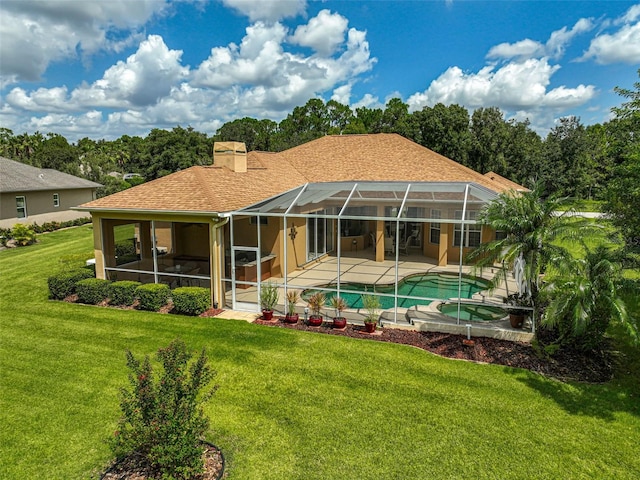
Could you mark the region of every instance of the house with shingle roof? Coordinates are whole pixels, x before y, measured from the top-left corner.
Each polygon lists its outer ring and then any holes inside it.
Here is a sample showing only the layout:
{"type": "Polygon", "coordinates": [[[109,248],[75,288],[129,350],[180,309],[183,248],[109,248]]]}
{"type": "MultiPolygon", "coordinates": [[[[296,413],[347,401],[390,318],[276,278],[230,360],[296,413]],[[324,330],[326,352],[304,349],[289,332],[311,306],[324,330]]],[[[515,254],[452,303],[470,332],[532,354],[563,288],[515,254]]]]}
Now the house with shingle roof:
{"type": "Polygon", "coordinates": [[[214,146],[212,165],[192,167],[81,205],[78,210],[90,212],[93,218],[97,276],[103,278],[163,282],[173,286],[194,284],[211,287],[213,304],[238,308],[239,293],[253,291],[256,308],[261,283],[269,278],[283,279],[285,289],[289,273],[307,267],[327,255],[366,255],[378,263],[410,253],[438,265],[457,264],[465,251],[494,238],[495,232],[476,223],[475,218],[483,204],[515,185],[505,179],[483,175],[396,134],[368,134],[364,135],[330,135],[278,153],[248,152],[241,142],[217,142],[214,146]]]}
{"type": "Polygon", "coordinates": [[[70,209],[95,199],[95,192],[100,184],[52,169],[37,168],[23,163],[0,157],[0,227],[9,228],[18,223],[36,223],[40,224],[50,221],[61,221],[72,220],[86,215],[70,209]]]}

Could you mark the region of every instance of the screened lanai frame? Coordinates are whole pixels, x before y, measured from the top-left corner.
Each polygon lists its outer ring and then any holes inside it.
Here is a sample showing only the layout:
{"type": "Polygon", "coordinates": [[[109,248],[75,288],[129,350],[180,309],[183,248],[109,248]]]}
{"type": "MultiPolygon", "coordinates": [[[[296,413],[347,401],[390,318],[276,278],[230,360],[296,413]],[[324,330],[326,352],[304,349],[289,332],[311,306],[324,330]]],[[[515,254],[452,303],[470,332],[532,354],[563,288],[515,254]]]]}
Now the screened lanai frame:
{"type": "MultiPolygon", "coordinates": [[[[463,252],[468,240],[465,236],[467,226],[477,224],[476,218],[469,218],[470,206],[476,211],[498,196],[494,191],[472,182],[408,182],[352,181],[340,182],[308,183],[258,203],[227,214],[232,219],[238,217],[256,217],[255,225],[260,225],[262,217],[282,218],[282,229],[286,235],[288,231],[288,220],[296,218],[322,218],[336,220],[337,225],[335,250],[337,261],[337,274],[335,288],[317,288],[341,294],[341,222],[347,220],[359,220],[384,222],[395,222],[394,236],[395,266],[393,319],[397,323],[400,240],[400,222],[459,224],[458,303],[457,323],[460,324],[460,314],[463,262],[463,252]],[[437,218],[432,216],[433,206],[446,207],[437,210],[442,214],[437,218]]],[[[285,296],[288,289],[304,289],[308,287],[289,283],[287,244],[285,240],[283,256],[283,282],[277,285],[284,288],[285,296]]],[[[231,283],[235,301],[236,282],[233,274],[223,280],[231,283]]],[[[261,229],[257,227],[257,252],[261,252],[261,229]]],[[[230,236],[231,248],[235,246],[233,224],[231,220],[230,236]]],[[[402,298],[422,300],[445,300],[433,298],[403,296],[402,298]]],[[[262,281],[259,275],[255,284],[259,298],[262,281]]],[[[235,270],[235,257],[231,256],[231,272],[235,270]]],[[[386,294],[375,293],[382,296],[386,294]]]]}

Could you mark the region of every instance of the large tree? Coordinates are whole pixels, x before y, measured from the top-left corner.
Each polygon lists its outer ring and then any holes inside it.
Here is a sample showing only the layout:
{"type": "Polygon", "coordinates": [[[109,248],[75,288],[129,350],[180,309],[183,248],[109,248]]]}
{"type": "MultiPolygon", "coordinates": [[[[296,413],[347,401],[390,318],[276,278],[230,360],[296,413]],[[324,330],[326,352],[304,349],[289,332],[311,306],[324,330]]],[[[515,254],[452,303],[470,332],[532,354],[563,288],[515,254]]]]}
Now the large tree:
{"type": "Polygon", "coordinates": [[[447,106],[439,102],[433,107],[426,107],[413,113],[410,120],[412,139],[418,143],[434,151],[465,165],[468,165],[469,152],[471,145],[471,136],[469,128],[470,120],[468,111],[464,107],[454,104],[447,106]]]}
{"type": "Polygon", "coordinates": [[[630,99],[619,107],[612,109],[615,116],[616,138],[621,139],[619,151],[621,162],[614,170],[606,192],[604,210],[624,235],[627,246],[633,251],[640,251],[640,187],[640,82],[635,82],[635,90],[617,88],[616,91],[624,97],[630,99]]]}
{"type": "Polygon", "coordinates": [[[65,137],[54,134],[50,134],[49,138],[43,141],[36,149],[33,155],[33,161],[34,165],[44,168],[50,168],[74,175],[78,175],[81,173],[79,167],[79,156],[76,148],[68,143],[65,137]]]}
{"type": "Polygon", "coordinates": [[[491,171],[505,176],[507,172],[506,153],[509,143],[509,129],[507,124],[504,120],[502,112],[496,107],[489,108],[480,108],[474,111],[471,117],[471,147],[469,157],[469,166],[482,174],[491,171]]]}
{"type": "Polygon", "coordinates": [[[214,138],[217,141],[237,141],[244,142],[248,151],[271,151],[272,138],[277,131],[279,125],[275,122],[267,119],[259,120],[247,117],[228,122],[218,129],[214,138]]]}
{"type": "Polygon", "coordinates": [[[560,119],[559,123],[552,129],[545,141],[545,159],[546,167],[543,172],[543,181],[547,184],[547,191],[580,198],[586,198],[592,190],[595,183],[594,173],[596,169],[588,148],[589,144],[587,140],[586,132],[578,117],[571,116],[560,119]]]}

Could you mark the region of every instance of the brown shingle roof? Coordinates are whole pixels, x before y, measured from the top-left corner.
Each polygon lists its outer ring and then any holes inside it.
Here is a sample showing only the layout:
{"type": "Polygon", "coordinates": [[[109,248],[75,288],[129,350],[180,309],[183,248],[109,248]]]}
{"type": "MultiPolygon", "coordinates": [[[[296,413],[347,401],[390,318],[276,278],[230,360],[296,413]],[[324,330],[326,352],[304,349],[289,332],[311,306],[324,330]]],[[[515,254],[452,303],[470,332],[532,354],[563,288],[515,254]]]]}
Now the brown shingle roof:
{"type": "Polygon", "coordinates": [[[494,182],[502,186],[506,190],[524,191],[528,191],[528,189],[496,173],[491,171],[492,172],[487,172],[484,176],[488,177],[494,182]]]}
{"type": "Polygon", "coordinates": [[[107,209],[176,211],[193,212],[226,212],[252,204],[309,182],[352,181],[474,182],[496,192],[501,192],[509,188],[495,181],[396,134],[359,135],[327,136],[279,153],[249,152],[247,160],[248,169],[246,173],[236,173],[224,167],[208,166],[196,166],[85,204],[80,207],[89,210],[107,209]]]}
{"type": "Polygon", "coordinates": [[[43,169],[8,159],[4,157],[0,157],[0,193],[15,192],[22,192],[52,190],[81,189],[94,189],[102,186],[101,184],[78,177],[52,169],[43,169]]]}

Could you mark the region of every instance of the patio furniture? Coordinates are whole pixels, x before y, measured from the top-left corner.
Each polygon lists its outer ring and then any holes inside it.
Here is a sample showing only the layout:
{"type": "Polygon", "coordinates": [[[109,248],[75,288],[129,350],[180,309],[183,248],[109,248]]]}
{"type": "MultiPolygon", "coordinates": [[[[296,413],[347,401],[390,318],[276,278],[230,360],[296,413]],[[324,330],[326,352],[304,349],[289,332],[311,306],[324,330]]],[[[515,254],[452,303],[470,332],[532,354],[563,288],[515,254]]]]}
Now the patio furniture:
{"type": "Polygon", "coordinates": [[[393,238],[391,237],[385,237],[384,240],[384,250],[385,254],[390,252],[390,254],[394,253],[394,245],[393,238]]]}
{"type": "Polygon", "coordinates": [[[399,243],[399,253],[406,255],[409,255],[408,248],[412,237],[408,237],[405,241],[399,243]]]}

